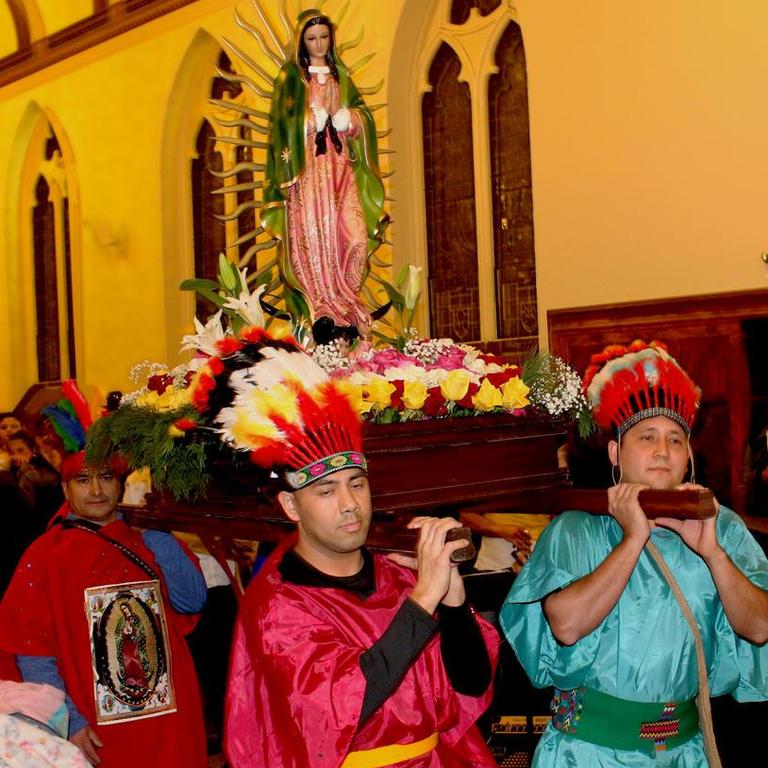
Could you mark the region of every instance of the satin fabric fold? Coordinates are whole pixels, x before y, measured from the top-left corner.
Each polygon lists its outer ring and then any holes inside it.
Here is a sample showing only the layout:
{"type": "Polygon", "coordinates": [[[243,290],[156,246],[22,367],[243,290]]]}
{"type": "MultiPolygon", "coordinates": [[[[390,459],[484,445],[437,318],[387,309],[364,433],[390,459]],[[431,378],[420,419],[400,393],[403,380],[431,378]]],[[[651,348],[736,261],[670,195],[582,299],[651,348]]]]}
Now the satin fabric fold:
{"type": "MultiPolygon", "coordinates": [[[[500,617],[502,628],[534,685],[572,689],[583,685],[614,696],[635,701],[683,701],[694,697],[698,690],[695,642],[674,596],[647,551],[642,553],[620,600],[599,627],[570,647],[562,645],[554,639],[541,607],[544,596],[592,572],[622,539],[621,527],[610,517],[571,511],[562,514],[545,529],[529,561],[518,576],[502,608],[500,617]]],[[[712,696],[730,693],[739,702],[768,699],[768,645],[757,646],[737,636],[730,627],[706,563],[686,546],[677,534],[657,527],[651,536],[677,579],[701,630],[712,696]]],[[[534,765],[538,768],[575,765],[585,768],[651,764],[650,758],[634,753],[598,748],[553,730],[550,725],[541,741],[534,765]]],[[[732,511],[722,506],[717,521],[718,539],[734,563],[755,585],[768,590],[768,560],[739,517],[732,511]]],[[[654,765],[694,768],[707,764],[699,736],[689,743],[656,756],[654,765]]]]}
{"type": "MultiPolygon", "coordinates": [[[[438,637],[432,638],[406,674],[398,689],[361,728],[358,724],[366,683],[358,658],[382,635],[415,583],[412,573],[375,554],[376,592],[364,600],[341,589],[306,587],[283,582],[277,569],[282,552],[272,556],[248,590],[237,625],[229,679],[225,739],[228,760],[233,768],[284,767],[338,768],[350,751],[365,750],[392,744],[417,741],[440,731],[438,747],[429,754],[398,764],[398,768],[481,766],[489,768],[496,765],[474,723],[490,703],[491,691],[477,698],[458,695],[451,687],[442,664],[438,637]]],[[[498,636],[491,626],[479,619],[494,667],[498,652],[498,636]]]]}

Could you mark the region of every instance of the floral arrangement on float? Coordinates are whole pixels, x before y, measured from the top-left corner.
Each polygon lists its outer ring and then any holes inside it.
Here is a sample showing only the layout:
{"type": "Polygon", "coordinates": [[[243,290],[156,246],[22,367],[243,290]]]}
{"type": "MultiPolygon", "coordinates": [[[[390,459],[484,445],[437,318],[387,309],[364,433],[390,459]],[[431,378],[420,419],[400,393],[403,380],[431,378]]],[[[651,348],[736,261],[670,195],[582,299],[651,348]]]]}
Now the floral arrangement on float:
{"type": "Polygon", "coordinates": [[[412,323],[421,292],[420,267],[407,265],[399,272],[394,285],[377,278],[387,293],[394,311],[383,319],[383,325],[390,333],[374,330],[373,334],[381,346],[360,343],[351,352],[342,340],[315,347],[312,353],[316,362],[332,376],[345,378],[353,388],[358,400],[358,411],[365,419],[378,424],[448,417],[471,416],[492,413],[509,413],[520,416],[532,410],[543,411],[549,416],[577,421],[582,434],[590,431],[590,416],[578,374],[559,358],[543,353],[531,354],[521,368],[496,355],[485,353],[470,345],[457,343],[448,338],[434,339],[420,338],[412,323]]]}
{"type": "MultiPolygon", "coordinates": [[[[362,419],[378,424],[497,414],[520,416],[534,413],[555,419],[578,422],[581,434],[589,433],[591,423],[579,376],[563,360],[545,353],[531,354],[521,368],[500,357],[448,339],[421,339],[411,324],[420,292],[418,268],[408,267],[399,274],[394,284],[385,284],[396,316],[387,325],[392,335],[376,331],[377,346],[359,340],[351,347],[342,339],[314,347],[305,320],[296,321],[289,313],[265,316],[261,297],[265,286],[249,287],[247,275],[221,256],[217,281],[193,279],[182,283],[182,289],[198,291],[217,306],[217,311],[203,323],[195,317],[195,333],[183,337],[181,350],[195,353],[189,362],[172,368],[145,360],[132,368],[128,377],[138,385],[143,379],[146,384],[123,396],[119,408],[97,422],[89,433],[89,457],[97,463],[116,450],[134,467],[149,467],[155,488],[169,490],[176,498],[193,500],[205,494],[210,461],[218,457],[230,462],[248,463],[226,446],[233,441],[232,430],[257,427],[220,419],[212,422],[210,398],[216,396],[217,379],[227,358],[266,336],[308,351],[319,368],[345,388],[362,419]]],[[[274,387],[275,407],[291,411],[290,392],[274,387]]],[[[239,396],[248,397],[248,379],[241,382],[239,396]]],[[[298,371],[303,380],[314,373],[298,371]]]]}

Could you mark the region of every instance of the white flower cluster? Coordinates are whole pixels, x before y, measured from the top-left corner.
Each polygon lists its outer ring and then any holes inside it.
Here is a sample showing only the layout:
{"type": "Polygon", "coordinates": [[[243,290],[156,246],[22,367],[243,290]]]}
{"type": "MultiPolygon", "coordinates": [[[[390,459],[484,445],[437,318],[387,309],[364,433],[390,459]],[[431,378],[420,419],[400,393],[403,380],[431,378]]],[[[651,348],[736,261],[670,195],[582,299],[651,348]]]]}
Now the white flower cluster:
{"type": "Polygon", "coordinates": [[[152,362],[147,359],[132,366],[129,370],[128,374],[129,380],[135,384],[154,375],[166,373],[168,370],[167,365],[156,362],[152,362]]]}
{"type": "Polygon", "coordinates": [[[559,357],[550,356],[541,374],[532,384],[528,396],[532,403],[547,410],[550,415],[555,416],[566,414],[576,415],[588,406],[582,391],[582,382],[578,374],[559,357]]]}
{"type": "Polygon", "coordinates": [[[435,364],[439,357],[448,349],[454,346],[453,340],[449,338],[431,339],[421,339],[417,338],[415,329],[408,329],[410,338],[406,343],[403,349],[403,353],[413,358],[423,365],[430,365],[435,364]]]}
{"type": "Polygon", "coordinates": [[[311,355],[315,362],[324,370],[328,372],[349,367],[348,350],[348,344],[338,339],[336,339],[326,344],[318,345],[312,350],[311,355]]]}
{"type": "MultiPolygon", "coordinates": [[[[136,364],[129,370],[129,379],[136,384],[141,380],[148,381],[151,376],[158,375],[165,375],[171,377],[173,387],[182,388],[188,372],[197,370],[203,362],[198,357],[187,364],[181,364],[170,370],[163,364],[146,360],[136,364]]],[[[150,391],[146,385],[136,390],[123,394],[121,398],[121,405],[128,405],[133,403],[140,397],[150,391]]]]}

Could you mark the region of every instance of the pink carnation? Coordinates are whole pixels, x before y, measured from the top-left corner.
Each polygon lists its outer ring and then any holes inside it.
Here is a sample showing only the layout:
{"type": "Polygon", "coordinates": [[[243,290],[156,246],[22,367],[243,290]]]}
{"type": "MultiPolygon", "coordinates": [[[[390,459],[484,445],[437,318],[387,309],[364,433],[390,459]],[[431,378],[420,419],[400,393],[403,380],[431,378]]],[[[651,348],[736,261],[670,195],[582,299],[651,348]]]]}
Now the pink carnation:
{"type": "Polygon", "coordinates": [[[365,370],[380,374],[383,374],[386,369],[404,367],[414,364],[413,359],[392,348],[386,348],[381,350],[377,350],[371,359],[367,360],[355,360],[355,370],[365,370]]]}
{"type": "Polygon", "coordinates": [[[452,370],[459,369],[464,367],[463,363],[465,355],[465,351],[455,346],[451,346],[442,352],[433,365],[428,366],[429,369],[437,369],[452,370]]]}

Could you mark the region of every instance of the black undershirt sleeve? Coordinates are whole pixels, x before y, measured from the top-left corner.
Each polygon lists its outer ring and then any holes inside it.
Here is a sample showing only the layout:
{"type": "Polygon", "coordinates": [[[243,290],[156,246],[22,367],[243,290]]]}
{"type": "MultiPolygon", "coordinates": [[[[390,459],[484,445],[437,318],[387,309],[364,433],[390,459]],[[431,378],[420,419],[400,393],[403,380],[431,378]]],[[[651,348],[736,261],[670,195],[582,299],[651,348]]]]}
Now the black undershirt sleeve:
{"type": "Polygon", "coordinates": [[[438,627],[438,622],[429,614],[412,600],[407,599],[403,603],[387,629],[378,641],[360,657],[359,663],[366,680],[366,687],[359,724],[364,724],[368,719],[393,693],[409,668],[438,627]]]}
{"type": "MultiPolygon", "coordinates": [[[[468,605],[457,607],[438,606],[438,621],[412,600],[406,599],[387,629],[378,641],[360,656],[359,664],[366,680],[366,686],[359,723],[363,724],[394,692],[411,665],[438,628],[441,634],[441,655],[451,685],[459,693],[471,696],[480,696],[491,683],[492,671],[488,653],[476,619],[468,605]]],[[[358,574],[348,577],[334,577],[323,573],[306,562],[292,549],[283,556],[278,568],[285,582],[309,587],[344,589],[364,600],[375,591],[373,559],[367,550],[363,550],[363,566],[358,574]]]]}
{"type": "Polygon", "coordinates": [[[470,696],[479,696],[487,690],[492,678],[491,664],[482,634],[468,605],[458,607],[438,606],[439,623],[411,599],[405,601],[380,639],[360,657],[360,666],[366,679],[366,688],[359,721],[361,725],[390,697],[413,662],[436,630],[440,628],[441,657],[451,684],[458,693],[470,696]]]}
{"type": "Polygon", "coordinates": [[[438,608],[441,651],[443,663],[452,686],[458,693],[475,697],[482,695],[488,688],[492,681],[492,669],[486,645],[476,619],[468,604],[457,607],[450,607],[441,604],[438,608]]]}

